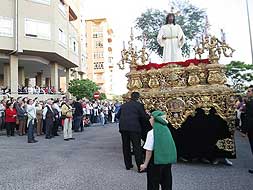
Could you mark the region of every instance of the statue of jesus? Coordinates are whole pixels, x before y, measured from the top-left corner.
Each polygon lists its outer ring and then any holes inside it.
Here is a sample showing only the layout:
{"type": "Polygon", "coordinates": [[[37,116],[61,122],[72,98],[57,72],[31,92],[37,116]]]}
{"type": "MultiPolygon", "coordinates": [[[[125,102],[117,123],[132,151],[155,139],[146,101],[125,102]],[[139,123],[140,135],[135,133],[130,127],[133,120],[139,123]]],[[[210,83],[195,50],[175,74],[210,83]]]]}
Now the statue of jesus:
{"type": "Polygon", "coordinates": [[[185,40],[185,36],[181,28],[178,24],[175,23],[175,16],[173,13],[169,13],[166,18],[166,24],[162,26],[158,34],[157,39],[157,40],[161,47],[163,47],[163,63],[174,62],[178,62],[183,61],[182,53],[181,49],[184,44],[185,40]]]}

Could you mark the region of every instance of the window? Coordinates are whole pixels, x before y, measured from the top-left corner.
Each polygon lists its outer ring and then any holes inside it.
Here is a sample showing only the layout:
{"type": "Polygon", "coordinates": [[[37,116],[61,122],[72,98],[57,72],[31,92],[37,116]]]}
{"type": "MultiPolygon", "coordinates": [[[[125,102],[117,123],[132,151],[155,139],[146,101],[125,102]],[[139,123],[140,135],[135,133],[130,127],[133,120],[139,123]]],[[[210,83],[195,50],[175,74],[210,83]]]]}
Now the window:
{"type": "Polygon", "coordinates": [[[104,63],[105,62],[94,62],[94,69],[96,70],[100,69],[104,69],[104,65],[103,67],[104,63]]]}
{"type": "Polygon", "coordinates": [[[112,63],[112,61],[113,57],[108,57],[108,63],[112,63]]]}
{"type": "Polygon", "coordinates": [[[85,60],[86,60],[85,55],[82,55],[81,58],[81,63],[83,67],[83,69],[86,69],[87,66],[85,60]]]}
{"type": "Polygon", "coordinates": [[[60,0],[59,5],[58,3],[58,8],[61,14],[62,12],[63,16],[66,16],[67,14],[67,9],[63,1],[60,0]]]}
{"type": "Polygon", "coordinates": [[[62,31],[64,30],[59,29],[59,43],[65,47],[66,47],[67,43],[66,36],[64,32],[62,31]]]}
{"type": "Polygon", "coordinates": [[[103,52],[94,52],[94,59],[96,59],[103,58],[103,52]]]}
{"type": "Polygon", "coordinates": [[[43,4],[48,5],[52,4],[51,3],[51,0],[29,0],[31,1],[43,4]]]}
{"type": "Polygon", "coordinates": [[[104,82],[104,78],[102,74],[95,74],[94,76],[94,80],[100,83],[104,83],[103,80],[104,82]]]}
{"type": "Polygon", "coordinates": [[[85,57],[82,53],[81,59],[81,63],[85,63],[85,57]]]}
{"type": "Polygon", "coordinates": [[[99,74],[97,76],[97,80],[101,81],[105,80],[104,79],[103,75],[99,74]]]}
{"type": "Polygon", "coordinates": [[[103,36],[103,32],[97,32],[93,33],[93,38],[102,38],[103,36]]]}
{"type": "Polygon", "coordinates": [[[102,38],[103,36],[103,32],[99,32],[98,35],[98,37],[102,38]]]}
{"type": "Polygon", "coordinates": [[[103,43],[100,41],[96,41],[95,43],[95,47],[98,48],[103,48],[103,43]]]}
{"type": "Polygon", "coordinates": [[[25,19],[25,36],[30,37],[38,38],[41,39],[45,39],[50,40],[51,38],[51,30],[50,23],[49,23],[42,21],[29,19],[25,19]]]}
{"type": "Polygon", "coordinates": [[[78,55],[78,43],[75,37],[70,37],[70,48],[72,51],[78,55]]]}
{"type": "Polygon", "coordinates": [[[0,36],[13,37],[13,19],[8,17],[4,17],[0,16],[0,36]]]}

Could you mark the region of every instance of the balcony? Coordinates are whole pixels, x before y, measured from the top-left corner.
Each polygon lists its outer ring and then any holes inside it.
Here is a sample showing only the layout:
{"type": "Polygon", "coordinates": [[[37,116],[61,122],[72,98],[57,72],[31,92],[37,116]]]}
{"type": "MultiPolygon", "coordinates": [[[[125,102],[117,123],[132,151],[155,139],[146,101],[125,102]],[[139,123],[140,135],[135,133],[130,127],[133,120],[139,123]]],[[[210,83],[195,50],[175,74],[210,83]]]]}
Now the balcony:
{"type": "Polygon", "coordinates": [[[94,73],[97,74],[106,72],[103,70],[105,69],[94,69],[94,73]]]}

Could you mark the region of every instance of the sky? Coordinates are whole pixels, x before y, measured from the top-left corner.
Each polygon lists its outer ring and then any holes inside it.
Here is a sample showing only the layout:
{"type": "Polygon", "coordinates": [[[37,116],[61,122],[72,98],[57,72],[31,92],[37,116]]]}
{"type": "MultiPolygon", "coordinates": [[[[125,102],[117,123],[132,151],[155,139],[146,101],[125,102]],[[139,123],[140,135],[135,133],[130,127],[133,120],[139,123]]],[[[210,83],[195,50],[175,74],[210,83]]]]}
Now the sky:
{"type": "MultiPolygon", "coordinates": [[[[220,29],[222,28],[226,34],[226,40],[229,45],[236,50],[232,58],[221,59],[220,62],[226,64],[233,60],[238,61],[243,61],[246,63],[251,63],[251,55],[250,42],[246,6],[246,0],[188,0],[194,5],[207,11],[208,18],[211,25],[210,30],[211,34],[220,37],[220,29]]],[[[130,0],[126,1],[118,0],[82,0],[83,4],[82,13],[85,19],[102,18],[107,18],[114,32],[114,61],[117,63],[120,59],[120,52],[122,48],[123,41],[128,41],[131,27],[134,27],[136,18],[140,16],[147,8],[153,8],[161,10],[169,10],[169,0],[130,0]]],[[[129,70],[127,69],[123,71],[115,68],[113,93],[118,94],[122,94],[127,92],[126,85],[128,80],[124,76],[129,70]]],[[[251,23],[252,36],[253,34],[253,0],[248,0],[251,23]]]]}

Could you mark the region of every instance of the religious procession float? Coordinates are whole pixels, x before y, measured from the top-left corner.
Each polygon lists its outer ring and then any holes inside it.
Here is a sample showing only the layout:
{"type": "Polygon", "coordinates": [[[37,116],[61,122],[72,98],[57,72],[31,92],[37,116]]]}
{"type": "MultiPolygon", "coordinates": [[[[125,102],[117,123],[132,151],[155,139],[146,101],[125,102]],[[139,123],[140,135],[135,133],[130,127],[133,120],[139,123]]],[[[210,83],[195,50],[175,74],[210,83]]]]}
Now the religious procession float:
{"type": "MultiPolygon", "coordinates": [[[[125,101],[130,98],[130,94],[135,91],[141,93],[141,100],[147,110],[161,110],[167,113],[167,117],[176,143],[181,149],[183,155],[190,151],[191,147],[187,148],[188,144],[194,141],[199,145],[205,139],[212,135],[207,130],[203,132],[204,126],[199,126],[203,129],[195,128],[193,124],[184,128],[185,123],[190,123],[188,118],[193,118],[196,112],[196,109],[201,108],[207,115],[211,109],[216,109],[216,115],[222,119],[224,123],[220,125],[218,131],[223,131],[223,135],[219,136],[215,141],[217,151],[222,157],[235,158],[236,155],[234,137],[235,128],[234,121],[234,111],[235,95],[232,89],[226,85],[227,79],[225,75],[225,66],[218,63],[222,54],[226,57],[231,57],[234,51],[224,40],[220,40],[214,36],[207,35],[202,38],[200,43],[194,48],[195,52],[195,58],[187,60],[183,62],[172,62],[160,64],[148,63],[148,54],[146,51],[145,46],[138,52],[133,43],[134,38],[133,34],[130,34],[129,49],[124,47],[121,53],[122,58],[119,64],[120,69],[124,69],[126,63],[130,65],[130,72],[126,75],[128,79],[127,87],[129,91],[122,97],[125,101]],[[196,130],[202,130],[201,136],[196,136],[196,130]],[[201,58],[206,54],[206,59],[201,58]]],[[[192,146],[195,146],[193,142],[192,146]]]]}

